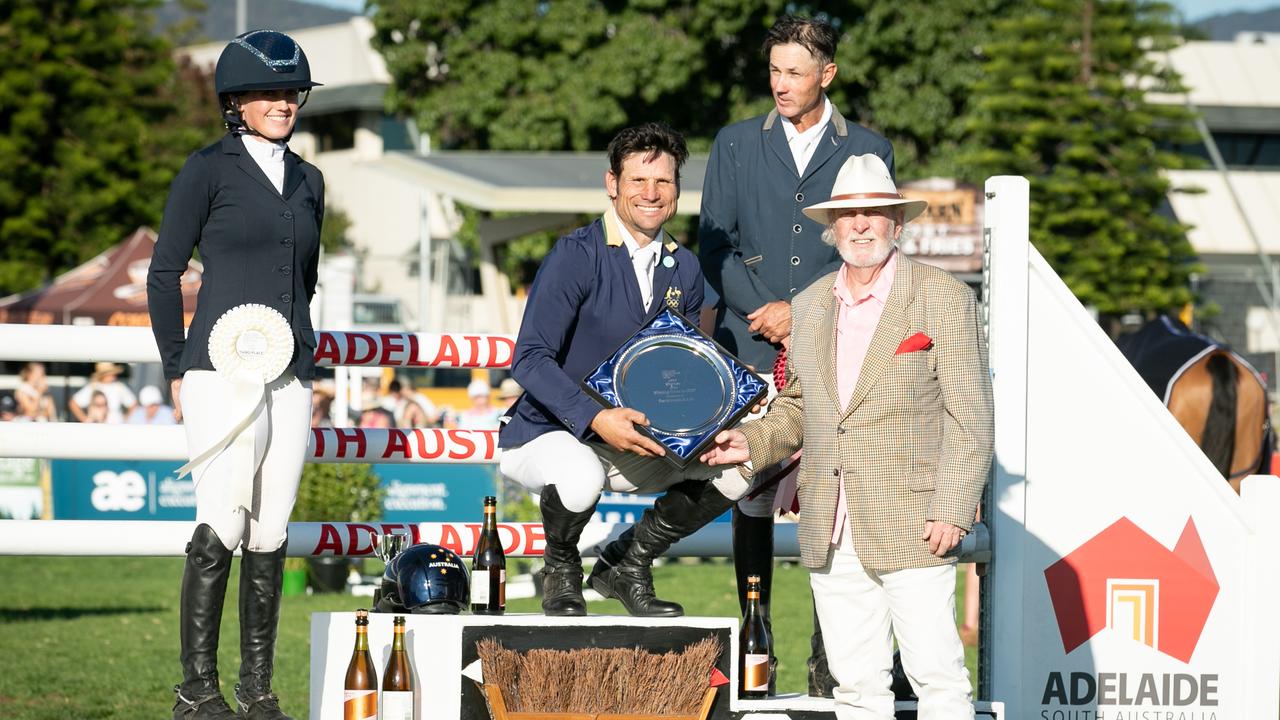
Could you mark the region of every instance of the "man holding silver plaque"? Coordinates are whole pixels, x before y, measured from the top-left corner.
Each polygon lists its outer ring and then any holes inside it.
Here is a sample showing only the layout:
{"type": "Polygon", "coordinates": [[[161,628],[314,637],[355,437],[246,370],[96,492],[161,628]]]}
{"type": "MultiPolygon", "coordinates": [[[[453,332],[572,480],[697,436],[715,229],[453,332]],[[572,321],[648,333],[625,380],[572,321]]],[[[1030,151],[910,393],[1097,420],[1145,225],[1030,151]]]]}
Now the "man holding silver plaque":
{"type": "Polygon", "coordinates": [[[969,681],[955,619],[955,560],[948,555],[970,528],[992,458],[993,407],[985,344],[972,291],[945,272],[902,256],[896,246],[905,224],[925,210],[926,202],[901,197],[882,158],[869,153],[846,160],[827,201],[805,207],[804,214],[827,227],[822,237],[837,249],[844,264],[794,297],[785,385],[762,419],[719,434],[703,461],[765,467],[804,448],[798,482],[802,562],[811,570],[811,584],[831,671],[838,683],[834,692],[839,719],[893,719],[895,698],[890,689],[893,643],[896,634],[906,674],[918,696],[921,719],[973,718],[969,681]]]}
{"type": "Polygon", "coordinates": [[[672,545],[727,510],[747,485],[736,470],[723,474],[698,462],[683,468],[664,458],[667,448],[636,428],[651,424],[645,413],[624,405],[607,408],[585,391],[579,381],[596,370],[630,338],[668,310],[696,319],[703,303],[703,277],[697,258],[662,229],[675,214],[679,193],[679,171],[688,155],[682,136],[662,123],[650,123],[622,130],[610,143],[604,185],[612,206],[601,218],[560,238],[544,260],[531,287],[516,346],[511,375],[526,390],[509,411],[510,419],[500,431],[501,473],[539,495],[546,539],[543,608],[547,615],[586,615],[582,566],[577,544],[603,490],[653,493],[666,491],[632,528],[603,549],[589,581],[600,594],[620,600],[631,615],[676,616],[684,612],[678,604],[656,598],[651,573],[652,561],[672,545]]]}

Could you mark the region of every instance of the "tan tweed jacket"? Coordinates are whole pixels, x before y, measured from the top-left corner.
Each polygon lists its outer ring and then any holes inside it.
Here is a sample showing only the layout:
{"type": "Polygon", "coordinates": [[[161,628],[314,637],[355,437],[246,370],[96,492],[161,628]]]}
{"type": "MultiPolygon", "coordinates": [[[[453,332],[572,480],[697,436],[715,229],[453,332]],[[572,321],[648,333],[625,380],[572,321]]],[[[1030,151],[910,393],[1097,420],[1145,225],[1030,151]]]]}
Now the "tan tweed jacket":
{"type": "Polygon", "coordinates": [[[804,566],[818,568],[825,566],[832,535],[839,483],[843,476],[854,547],[865,568],[882,571],[942,565],[953,561],[934,557],[920,538],[925,520],[942,520],[969,530],[989,468],[993,445],[993,405],[985,342],[978,324],[975,296],[966,286],[943,271],[899,255],[894,281],[848,408],[839,409],[834,352],[834,334],[837,309],[832,290],[836,273],[824,276],[794,298],[786,386],[760,420],[743,425],[754,467],[766,467],[804,448],[797,485],[801,509],[798,533],[804,566]],[[934,340],[930,349],[895,355],[901,342],[920,331],[934,340]]]}

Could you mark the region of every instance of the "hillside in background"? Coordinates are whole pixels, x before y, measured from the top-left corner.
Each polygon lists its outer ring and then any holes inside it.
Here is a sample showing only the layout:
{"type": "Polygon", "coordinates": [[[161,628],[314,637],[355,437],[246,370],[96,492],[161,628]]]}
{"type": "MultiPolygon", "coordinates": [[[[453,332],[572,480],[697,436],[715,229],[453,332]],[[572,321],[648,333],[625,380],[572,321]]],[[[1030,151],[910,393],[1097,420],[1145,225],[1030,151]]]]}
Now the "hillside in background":
{"type": "Polygon", "coordinates": [[[1253,32],[1280,33],[1280,4],[1275,7],[1259,11],[1226,13],[1210,16],[1193,24],[1204,31],[1210,40],[1233,41],[1239,32],[1253,32]]]}

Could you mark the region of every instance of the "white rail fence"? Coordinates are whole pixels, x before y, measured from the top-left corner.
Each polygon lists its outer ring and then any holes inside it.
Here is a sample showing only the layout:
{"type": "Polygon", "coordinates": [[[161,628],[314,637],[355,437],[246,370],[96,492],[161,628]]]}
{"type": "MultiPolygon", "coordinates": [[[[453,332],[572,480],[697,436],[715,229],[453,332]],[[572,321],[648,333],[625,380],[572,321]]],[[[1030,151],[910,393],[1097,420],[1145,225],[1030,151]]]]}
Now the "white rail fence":
{"type": "MultiPolygon", "coordinates": [[[[459,368],[509,368],[514,354],[515,336],[491,334],[317,331],[316,363],[320,366],[459,368]]],[[[182,556],[192,528],[187,521],[35,520],[0,522],[0,555],[182,556]]],[[[175,461],[175,467],[189,458],[184,429],[179,426],[137,426],[66,423],[0,423],[0,457],[23,458],[175,461]]],[[[494,464],[500,460],[496,431],[407,428],[382,429],[315,427],[308,446],[307,462],[346,463],[461,463],[494,464]]],[[[85,326],[0,324],[0,360],[60,362],[160,362],[150,328],[85,326]]],[[[410,532],[416,541],[438,543],[465,555],[473,551],[479,523],[403,523],[307,522],[289,524],[289,556],[371,556],[373,535],[385,532],[410,532]]],[[[731,554],[731,531],[728,523],[714,523],[676,544],[669,555],[693,557],[723,557],[731,554]]],[[[545,545],[541,523],[505,523],[499,527],[509,557],[541,557],[545,545]]],[[[963,561],[986,562],[991,558],[988,530],[979,523],[957,551],[963,561]]],[[[595,546],[621,534],[629,525],[592,522],[585,528],[580,545],[585,555],[595,555],[595,546]]],[[[800,555],[795,524],[781,523],[776,527],[775,554],[780,558],[800,555]]]]}

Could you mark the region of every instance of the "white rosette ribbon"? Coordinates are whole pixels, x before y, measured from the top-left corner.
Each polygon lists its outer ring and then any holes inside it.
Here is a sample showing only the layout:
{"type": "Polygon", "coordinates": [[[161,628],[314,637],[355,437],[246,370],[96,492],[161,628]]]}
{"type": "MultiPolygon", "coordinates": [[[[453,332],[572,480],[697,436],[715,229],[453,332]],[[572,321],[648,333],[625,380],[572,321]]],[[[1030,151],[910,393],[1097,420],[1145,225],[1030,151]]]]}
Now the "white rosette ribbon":
{"type": "Polygon", "coordinates": [[[267,386],[285,371],[293,355],[294,339],[291,327],[282,314],[270,307],[258,304],[244,304],[227,311],[215,323],[209,337],[209,357],[217,373],[230,384],[232,390],[224,406],[229,428],[223,437],[178,470],[180,477],[229,448],[236,468],[233,480],[237,484],[232,493],[234,506],[251,507],[255,456],[253,432],[246,432],[266,406],[267,386]]]}

